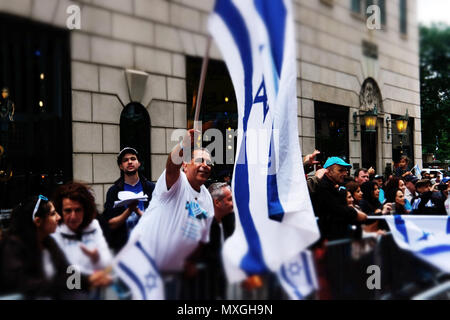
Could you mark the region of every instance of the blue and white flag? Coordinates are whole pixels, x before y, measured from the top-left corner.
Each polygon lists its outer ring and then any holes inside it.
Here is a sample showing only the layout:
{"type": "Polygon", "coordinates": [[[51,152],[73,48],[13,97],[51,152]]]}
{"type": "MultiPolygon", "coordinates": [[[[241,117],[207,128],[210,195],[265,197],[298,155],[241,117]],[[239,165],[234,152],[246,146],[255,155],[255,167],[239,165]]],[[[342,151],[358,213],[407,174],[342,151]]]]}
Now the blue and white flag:
{"type": "Polygon", "coordinates": [[[413,168],[416,178],[417,176],[420,180],[422,178],[421,173],[421,171],[417,163],[413,168]]]}
{"type": "Polygon", "coordinates": [[[410,251],[418,257],[448,273],[450,272],[450,217],[446,216],[399,216],[386,216],[385,218],[388,223],[396,244],[401,248],[410,251]]]}
{"type": "Polygon", "coordinates": [[[292,4],[290,0],[217,0],[214,11],[209,19],[209,30],[220,50],[228,68],[235,90],[238,107],[238,146],[233,181],[234,208],[238,217],[234,234],[224,243],[223,260],[229,282],[241,281],[249,275],[262,273],[270,270],[277,273],[282,263],[296,255],[319,238],[319,232],[309,196],[304,174],[298,134],[297,97],[296,91],[297,79],[296,55],[292,4]]]}
{"type": "Polygon", "coordinates": [[[122,281],[124,281],[130,289],[134,300],[164,300],[164,284],[153,259],[138,238],[128,241],[128,242],[115,258],[113,266],[115,271],[122,281]]]}
{"type": "Polygon", "coordinates": [[[279,281],[286,292],[292,300],[302,300],[314,291],[318,289],[318,283],[312,254],[310,250],[305,250],[289,261],[283,264],[277,273],[279,281]]]}

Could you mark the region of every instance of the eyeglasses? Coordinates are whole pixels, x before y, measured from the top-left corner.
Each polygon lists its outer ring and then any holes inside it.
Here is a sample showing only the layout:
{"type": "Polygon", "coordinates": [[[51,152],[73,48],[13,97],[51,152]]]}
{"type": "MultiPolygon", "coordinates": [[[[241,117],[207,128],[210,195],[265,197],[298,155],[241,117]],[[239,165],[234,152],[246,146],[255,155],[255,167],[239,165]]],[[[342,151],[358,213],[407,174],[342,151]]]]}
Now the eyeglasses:
{"type": "Polygon", "coordinates": [[[39,195],[38,198],[37,202],[33,211],[32,218],[33,222],[35,218],[35,216],[36,214],[39,208],[39,207],[41,200],[49,201],[48,200],[48,198],[42,195],[39,195]]]}
{"type": "Polygon", "coordinates": [[[214,165],[213,162],[209,159],[201,158],[195,158],[194,161],[194,163],[199,163],[197,164],[204,163],[208,166],[211,167],[215,166],[214,165]]]}

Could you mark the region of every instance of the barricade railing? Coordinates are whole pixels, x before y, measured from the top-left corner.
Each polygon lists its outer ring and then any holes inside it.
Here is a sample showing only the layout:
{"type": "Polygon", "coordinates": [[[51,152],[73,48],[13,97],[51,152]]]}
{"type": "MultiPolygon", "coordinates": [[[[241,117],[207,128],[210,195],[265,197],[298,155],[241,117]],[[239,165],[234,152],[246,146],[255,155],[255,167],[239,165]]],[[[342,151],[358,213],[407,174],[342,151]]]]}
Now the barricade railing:
{"type": "MultiPolygon", "coordinates": [[[[398,248],[391,234],[387,232],[385,236],[367,237],[360,239],[343,239],[327,242],[320,247],[314,247],[313,251],[319,284],[319,290],[308,299],[346,299],[381,300],[404,299],[450,299],[450,275],[442,272],[433,266],[416,257],[411,252],[398,248]]],[[[261,276],[262,280],[262,287],[250,290],[243,288],[240,283],[234,284],[228,283],[223,272],[204,263],[198,263],[196,275],[190,278],[181,273],[163,274],[166,296],[168,300],[271,300],[289,299],[281,287],[276,275],[272,273],[261,276]]],[[[126,289],[119,291],[115,290],[115,294],[102,294],[100,298],[113,299],[131,299],[130,293],[126,289]]],[[[21,297],[13,295],[0,298],[16,299],[21,297]]],[[[114,291],[109,287],[109,293],[114,291]]]]}

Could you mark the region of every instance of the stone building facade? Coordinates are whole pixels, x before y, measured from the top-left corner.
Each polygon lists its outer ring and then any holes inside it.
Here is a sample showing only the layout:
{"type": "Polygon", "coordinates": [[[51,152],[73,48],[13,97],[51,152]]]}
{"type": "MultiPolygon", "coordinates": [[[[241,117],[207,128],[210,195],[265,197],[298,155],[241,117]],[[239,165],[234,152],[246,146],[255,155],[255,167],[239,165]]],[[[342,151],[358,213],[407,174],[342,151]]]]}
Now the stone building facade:
{"type": "MultiPolygon", "coordinates": [[[[169,139],[174,129],[187,127],[186,56],[203,57],[207,41],[207,21],[215,0],[0,0],[0,12],[18,16],[52,25],[59,28],[67,28],[68,6],[77,5],[81,10],[81,30],[70,30],[71,50],[72,124],[73,178],[87,182],[93,186],[99,206],[103,203],[106,192],[118,175],[116,156],[120,148],[120,117],[125,106],[131,102],[138,102],[146,108],[150,117],[151,180],[156,180],[164,168],[167,155],[173,146],[169,139]]],[[[408,113],[413,120],[413,146],[415,162],[421,164],[421,145],[419,59],[416,0],[408,0],[407,15],[407,33],[399,31],[400,0],[385,1],[385,21],[381,30],[369,30],[364,15],[355,13],[353,0],[294,0],[298,54],[298,106],[299,138],[304,154],[312,152],[316,146],[317,104],[323,103],[342,106],[347,116],[349,162],[362,165],[362,131],[359,117],[353,118],[354,113],[360,114],[369,109],[374,101],[379,101],[378,129],[375,149],[377,170],[381,172],[393,157],[392,136],[388,138],[387,118],[408,113]],[[367,54],[365,43],[369,43],[369,49],[375,47],[376,55],[367,54]],[[366,91],[367,82],[376,87],[366,91]],[[354,133],[355,118],[358,132],[354,133]]],[[[212,59],[221,60],[221,56],[213,42],[210,54],[212,59]]]]}

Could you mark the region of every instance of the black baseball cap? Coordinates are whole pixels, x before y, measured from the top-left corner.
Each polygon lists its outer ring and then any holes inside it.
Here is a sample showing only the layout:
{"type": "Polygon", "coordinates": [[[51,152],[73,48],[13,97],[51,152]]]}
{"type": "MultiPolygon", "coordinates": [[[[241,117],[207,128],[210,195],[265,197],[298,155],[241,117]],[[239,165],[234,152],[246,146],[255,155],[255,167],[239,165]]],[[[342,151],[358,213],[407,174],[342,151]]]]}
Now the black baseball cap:
{"type": "Polygon", "coordinates": [[[419,179],[414,175],[408,175],[404,178],[405,182],[413,182],[411,183],[416,184],[419,179]]]}
{"type": "Polygon", "coordinates": [[[421,179],[416,182],[416,188],[418,188],[429,185],[430,186],[432,185],[431,181],[428,179],[421,179]]]}
{"type": "Polygon", "coordinates": [[[124,147],[119,153],[117,158],[117,162],[119,166],[121,165],[123,156],[126,154],[133,154],[137,156],[137,157],[139,161],[139,155],[136,149],[129,147],[124,147]]]}

